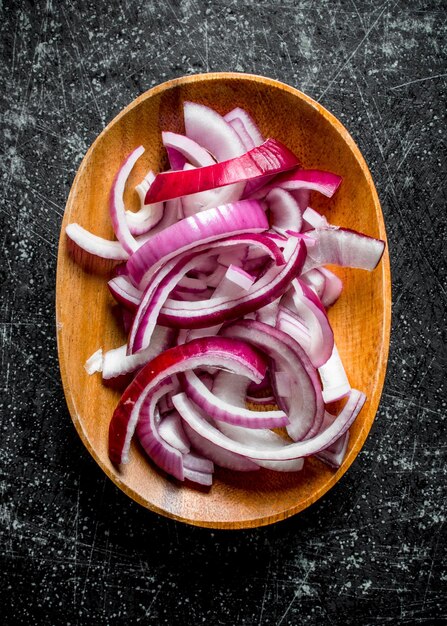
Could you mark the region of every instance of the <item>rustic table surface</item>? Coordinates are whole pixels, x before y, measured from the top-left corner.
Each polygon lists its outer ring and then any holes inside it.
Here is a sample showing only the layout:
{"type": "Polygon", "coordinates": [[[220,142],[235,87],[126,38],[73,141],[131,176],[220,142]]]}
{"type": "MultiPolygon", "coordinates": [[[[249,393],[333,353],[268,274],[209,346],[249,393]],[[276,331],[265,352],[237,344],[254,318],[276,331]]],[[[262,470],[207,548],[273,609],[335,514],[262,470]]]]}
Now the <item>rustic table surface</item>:
{"type": "Polygon", "coordinates": [[[3,624],[43,624],[292,625],[447,624],[447,603],[441,592],[447,578],[444,529],[446,490],[446,252],[446,12],[443,0],[365,2],[361,0],[204,1],[188,0],[87,2],[83,0],[4,0],[0,5],[2,146],[0,208],[1,298],[0,302],[1,390],[1,609],[3,624]],[[54,306],[57,245],[65,202],[79,162],[98,133],[126,104],[153,85],[184,74],[229,70],[267,75],[297,87],[327,107],[346,125],[361,149],[376,181],[387,225],[393,277],[393,323],[389,367],[379,412],[363,451],[343,479],[313,507],[283,523],[250,531],[213,531],[187,526],[155,515],[130,500],[105,477],[81,444],[69,417],[60,380],[56,347],[54,306]]]}

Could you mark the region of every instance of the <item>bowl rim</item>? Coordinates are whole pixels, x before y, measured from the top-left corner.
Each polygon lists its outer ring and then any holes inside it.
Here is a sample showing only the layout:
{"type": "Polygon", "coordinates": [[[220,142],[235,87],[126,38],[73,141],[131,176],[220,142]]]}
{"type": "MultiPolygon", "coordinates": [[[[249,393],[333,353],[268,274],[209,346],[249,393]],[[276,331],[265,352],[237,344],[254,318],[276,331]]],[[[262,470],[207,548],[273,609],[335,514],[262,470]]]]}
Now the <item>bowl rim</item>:
{"type": "Polygon", "coordinates": [[[306,509],[317,501],[339,481],[359,455],[375,420],[383,391],[389,355],[392,310],[391,273],[388,243],[384,217],[375,185],[367,164],[357,144],[343,124],[322,105],[300,90],[278,80],[256,74],[236,72],[208,72],[181,76],[161,83],[145,91],[123,108],[105,127],[97,136],[83,157],[72,183],[65,207],[61,226],[58,246],[56,276],[56,333],[59,367],[64,393],[71,419],[82,442],[99,467],[125,495],[151,511],[173,520],[204,528],[241,530],[269,525],[286,519],[306,509]],[[78,181],[83,175],[88,162],[97,145],[113,126],[132,110],[147,99],[177,87],[200,81],[224,80],[245,80],[281,89],[302,100],[328,121],[342,137],[352,152],[362,170],[371,193],[378,225],[380,238],[385,241],[385,249],[380,264],[380,270],[382,274],[382,297],[385,302],[382,330],[382,347],[372,391],[368,399],[371,407],[371,418],[365,423],[356,440],[356,454],[346,458],[342,465],[325,483],[298,505],[269,516],[255,516],[236,523],[228,521],[202,520],[190,519],[167,511],[143,498],[140,494],[120,480],[119,474],[111,470],[101,459],[90,442],[77,412],[68,381],[66,362],[62,355],[61,325],[58,318],[61,304],[58,288],[65,242],[65,225],[75,198],[78,181]]]}

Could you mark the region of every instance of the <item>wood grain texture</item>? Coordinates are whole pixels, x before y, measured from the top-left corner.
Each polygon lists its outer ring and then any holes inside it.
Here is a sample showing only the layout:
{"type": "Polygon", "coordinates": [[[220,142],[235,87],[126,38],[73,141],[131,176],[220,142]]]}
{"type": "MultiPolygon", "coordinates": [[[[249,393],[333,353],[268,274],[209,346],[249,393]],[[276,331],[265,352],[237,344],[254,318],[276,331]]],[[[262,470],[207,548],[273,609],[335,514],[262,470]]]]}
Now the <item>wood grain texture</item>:
{"type": "Polygon", "coordinates": [[[132,173],[126,199],[130,207],[137,208],[137,197],[133,189],[150,167],[156,171],[166,166],[161,141],[161,130],[182,131],[182,102],[191,100],[210,105],[223,114],[235,106],[244,107],[254,116],[265,136],[275,137],[290,147],[301,159],[305,167],[327,169],[343,176],[343,184],[332,201],[313,195],[313,206],[327,215],[330,221],[387,240],[380,204],[368,169],[357,147],[343,126],[321,106],[297,90],[275,81],[257,76],[224,73],[198,75],[173,80],[148,91],[133,102],[108,125],[88,151],[77,173],[65,210],[58,253],[56,314],[58,327],[58,346],[63,385],[72,419],[86,447],[108,476],[128,495],[153,511],[195,525],[219,528],[245,528],[269,524],[293,515],[312,504],[337,482],[357,456],[373,423],[382,390],[388,354],[391,311],[391,288],[388,249],[375,272],[334,268],[345,284],[343,295],[329,313],[338,347],[352,385],[366,392],[368,400],[352,428],[348,452],[342,467],[335,472],[313,458],[307,460],[303,471],[297,474],[280,474],[264,470],[248,475],[217,470],[215,483],[209,491],[178,483],[153,467],[136,444],[131,447],[131,462],[118,473],[107,458],[107,437],[109,421],[120,393],[103,384],[99,375],[88,376],[83,367],[85,361],[99,346],[109,349],[123,343],[124,337],[113,315],[113,302],[108,292],[105,277],[111,266],[105,263],[100,267],[86,255],[72,254],[64,232],[68,223],[77,222],[98,235],[112,237],[108,212],[108,196],[113,177],[126,155],[141,143],[147,149],[132,173]]]}

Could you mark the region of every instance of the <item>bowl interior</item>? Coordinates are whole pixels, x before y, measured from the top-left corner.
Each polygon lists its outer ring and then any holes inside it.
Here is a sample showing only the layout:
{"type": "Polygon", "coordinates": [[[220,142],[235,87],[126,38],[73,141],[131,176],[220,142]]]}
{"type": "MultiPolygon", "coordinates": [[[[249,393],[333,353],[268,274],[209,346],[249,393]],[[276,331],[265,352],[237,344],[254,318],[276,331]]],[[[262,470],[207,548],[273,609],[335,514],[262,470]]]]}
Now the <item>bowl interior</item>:
{"type": "Polygon", "coordinates": [[[59,250],[57,280],[57,315],[59,358],[64,389],[72,419],[86,447],[110,478],[133,499],[154,511],[192,524],[214,527],[240,528],[272,523],[302,510],[323,495],[343,474],[358,454],[373,422],[382,389],[388,353],[391,301],[388,251],[375,272],[333,268],[345,284],[341,298],[329,312],[337,344],[352,386],[366,392],[368,400],[351,429],[348,453],[341,468],[336,472],[314,458],[307,458],[303,472],[284,474],[263,470],[249,474],[233,473],[217,468],[212,490],[203,490],[172,480],[152,465],[136,443],[132,444],[130,463],[119,472],[110,464],[107,453],[108,428],[110,419],[121,392],[103,383],[99,375],[88,376],[83,367],[86,359],[101,346],[105,351],[125,342],[105,280],[112,264],[77,254],[75,259],[64,234],[66,225],[74,221],[98,235],[111,238],[113,234],[108,213],[108,195],[115,174],[126,155],[140,144],[147,148],[131,175],[126,195],[127,206],[137,209],[138,199],[134,188],[150,168],[157,172],[167,165],[161,142],[161,130],[183,132],[182,105],[185,100],[201,102],[224,114],[236,106],[243,107],[251,113],[265,136],[279,139],[298,155],[304,167],[330,170],[344,177],[343,183],[332,200],[313,194],[312,205],[326,215],[332,223],[358,230],[371,236],[386,239],[383,216],[371,176],[357,147],[341,124],[323,108],[295,89],[266,78],[236,74],[207,74],[177,79],[149,91],[128,106],[98,137],[83,160],[72,187],[63,220],[59,250]]]}

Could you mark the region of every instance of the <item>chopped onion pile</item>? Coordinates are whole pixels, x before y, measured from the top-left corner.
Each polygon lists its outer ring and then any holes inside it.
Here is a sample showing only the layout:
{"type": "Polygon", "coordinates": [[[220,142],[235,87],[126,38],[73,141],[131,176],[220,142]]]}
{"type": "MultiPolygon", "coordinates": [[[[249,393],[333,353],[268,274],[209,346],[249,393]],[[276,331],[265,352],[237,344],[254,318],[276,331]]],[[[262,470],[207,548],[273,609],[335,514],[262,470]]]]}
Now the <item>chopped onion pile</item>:
{"type": "Polygon", "coordinates": [[[134,433],[152,462],[176,479],[211,486],[215,465],[236,471],[253,471],[262,468],[286,472],[302,470],[305,457],[314,455],[335,469],[342,464],[348,445],[349,429],[364,404],[366,395],[351,387],[336,346],[326,310],[341,296],[342,282],[325,264],[374,270],[382,256],[385,242],[328,223],[327,219],[309,206],[312,191],[331,197],[341,184],[341,177],[329,172],[302,169],[296,156],[276,139],[264,139],[254,120],[238,106],[223,116],[202,104],[184,102],[185,136],[166,130],[161,135],[172,170],[155,174],[150,170],[136,188],[142,206],[136,213],[125,209],[124,190],[132,168],[145,151],[141,145],[129,155],[116,175],[110,194],[109,211],[116,240],[105,240],[72,223],[65,233],[82,249],[99,257],[119,261],[107,286],[122,311],[127,343],[104,353],[100,347],[85,363],[87,373],[101,372],[104,380],[130,374],[134,377],[121,397],[109,427],[109,457],[116,466],[127,462],[134,433]],[[327,404],[345,398],[345,404],[336,417],[327,411],[327,404]]]}

